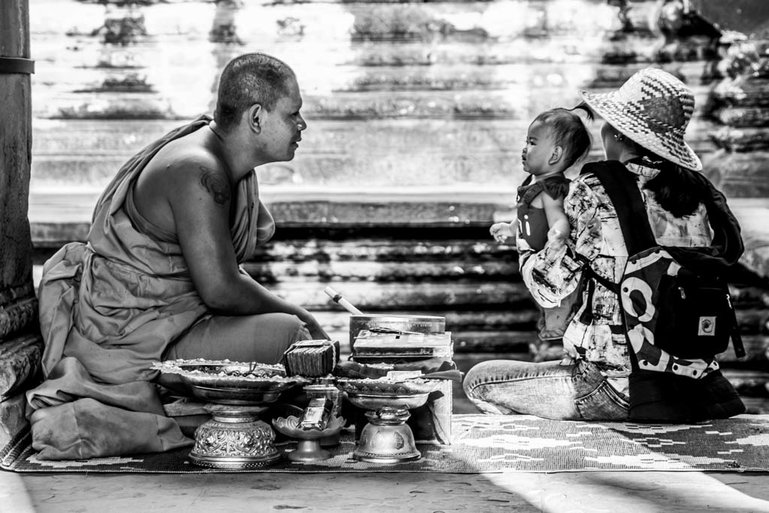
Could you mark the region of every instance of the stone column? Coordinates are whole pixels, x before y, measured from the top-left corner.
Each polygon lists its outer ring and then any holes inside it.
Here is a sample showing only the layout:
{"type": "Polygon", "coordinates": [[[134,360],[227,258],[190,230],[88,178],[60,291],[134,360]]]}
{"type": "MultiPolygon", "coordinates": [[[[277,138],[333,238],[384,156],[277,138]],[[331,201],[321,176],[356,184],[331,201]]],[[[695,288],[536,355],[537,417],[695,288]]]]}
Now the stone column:
{"type": "Polygon", "coordinates": [[[28,217],[27,218],[31,155],[31,82],[26,59],[30,59],[29,18],[28,0],[3,0],[0,4],[0,53],[2,68],[0,75],[0,103],[3,107],[3,114],[0,118],[0,247],[0,447],[23,426],[23,394],[17,393],[39,367],[42,345],[37,328],[37,305],[32,276],[32,247],[28,217]]]}

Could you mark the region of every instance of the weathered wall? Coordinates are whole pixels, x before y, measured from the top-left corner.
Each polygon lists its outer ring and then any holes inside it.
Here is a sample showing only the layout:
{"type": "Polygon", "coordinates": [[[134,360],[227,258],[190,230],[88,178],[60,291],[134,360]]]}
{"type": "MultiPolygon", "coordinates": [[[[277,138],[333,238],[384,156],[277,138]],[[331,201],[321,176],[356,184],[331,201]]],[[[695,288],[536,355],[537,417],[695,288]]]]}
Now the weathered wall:
{"type": "MultiPolygon", "coordinates": [[[[630,16],[639,31],[618,36],[618,11],[604,0],[509,0],[436,3],[320,2],[295,3],[185,1],[121,8],[71,0],[31,0],[32,26],[38,72],[34,79],[35,154],[32,185],[34,190],[68,187],[100,190],[124,158],[142,144],[184,119],[211,112],[217,73],[232,55],[259,49],[283,58],[295,68],[302,84],[309,127],[296,160],[263,169],[263,181],[293,191],[314,190],[368,191],[425,189],[450,194],[492,190],[510,195],[522,178],[520,148],[529,120],[546,107],[575,105],[580,88],[615,87],[635,70],[656,61],[666,39],[658,32],[649,32],[657,1],[635,2],[630,16]]],[[[712,87],[706,59],[662,63],[665,68],[681,76],[695,89],[699,111],[690,131],[690,140],[701,155],[714,151],[708,135],[714,124],[700,115],[712,87]]]]}

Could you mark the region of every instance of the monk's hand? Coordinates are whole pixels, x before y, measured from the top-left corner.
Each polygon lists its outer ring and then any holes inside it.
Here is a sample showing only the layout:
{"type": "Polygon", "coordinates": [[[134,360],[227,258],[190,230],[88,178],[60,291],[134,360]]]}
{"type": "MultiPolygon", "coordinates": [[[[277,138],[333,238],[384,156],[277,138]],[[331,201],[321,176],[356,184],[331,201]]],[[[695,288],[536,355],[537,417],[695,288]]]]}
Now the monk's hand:
{"type": "Polygon", "coordinates": [[[307,326],[314,340],[330,340],[330,338],[323,328],[317,323],[307,324],[307,326]]]}
{"type": "Polygon", "coordinates": [[[305,311],[305,314],[300,316],[300,319],[304,322],[306,327],[310,333],[313,340],[329,340],[330,338],[323,328],[320,325],[316,319],[310,313],[305,311]]]}

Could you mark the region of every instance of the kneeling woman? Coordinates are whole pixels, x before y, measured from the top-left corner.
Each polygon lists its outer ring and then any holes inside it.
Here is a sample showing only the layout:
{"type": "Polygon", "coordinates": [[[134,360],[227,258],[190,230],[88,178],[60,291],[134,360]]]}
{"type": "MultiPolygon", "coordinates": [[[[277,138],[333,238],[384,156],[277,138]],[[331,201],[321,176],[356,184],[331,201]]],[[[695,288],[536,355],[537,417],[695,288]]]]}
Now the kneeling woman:
{"type": "MultiPolygon", "coordinates": [[[[590,263],[590,271],[580,309],[568,325],[563,339],[567,357],[561,361],[539,363],[505,360],[486,361],[469,370],[463,385],[467,395],[484,413],[529,414],[551,419],[691,421],[727,417],[744,412],[744,406],[730,383],[722,376],[714,359],[709,362],[703,379],[661,375],[645,383],[630,388],[631,358],[618,295],[604,284],[620,282],[629,255],[614,206],[600,180],[589,171],[574,180],[563,205],[571,226],[570,243],[582,261],[590,263]]],[[[585,103],[605,121],[600,132],[607,161],[619,161],[633,176],[638,187],[654,238],[659,246],[708,247],[713,241],[713,229],[705,205],[716,204],[732,235],[723,257],[725,264],[734,264],[743,251],[738,225],[721,194],[698,172],[703,168],[698,157],[684,141],[684,133],[694,109],[693,94],[682,82],[662,70],[650,68],[635,73],[619,90],[603,94],[582,93],[585,103]]],[[[537,253],[520,255],[522,275],[535,300],[543,306],[555,306],[573,291],[575,280],[546,284],[540,277],[560,268],[568,269],[566,248],[545,248],[537,253]]]]}

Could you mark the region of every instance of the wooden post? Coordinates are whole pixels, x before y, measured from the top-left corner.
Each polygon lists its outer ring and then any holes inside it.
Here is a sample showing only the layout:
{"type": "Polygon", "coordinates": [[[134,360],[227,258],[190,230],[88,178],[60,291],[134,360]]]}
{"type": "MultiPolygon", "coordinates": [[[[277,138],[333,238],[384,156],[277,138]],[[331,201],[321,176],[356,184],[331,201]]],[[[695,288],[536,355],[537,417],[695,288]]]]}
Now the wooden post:
{"type": "Polygon", "coordinates": [[[34,299],[34,288],[32,282],[31,240],[29,223],[27,218],[31,155],[31,83],[29,71],[30,46],[28,0],[3,0],[0,4],[0,103],[3,113],[0,117],[0,194],[0,341],[7,339],[11,334],[19,331],[34,321],[37,311],[30,308],[30,299],[34,299]]]}

